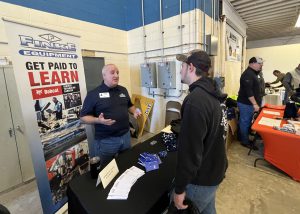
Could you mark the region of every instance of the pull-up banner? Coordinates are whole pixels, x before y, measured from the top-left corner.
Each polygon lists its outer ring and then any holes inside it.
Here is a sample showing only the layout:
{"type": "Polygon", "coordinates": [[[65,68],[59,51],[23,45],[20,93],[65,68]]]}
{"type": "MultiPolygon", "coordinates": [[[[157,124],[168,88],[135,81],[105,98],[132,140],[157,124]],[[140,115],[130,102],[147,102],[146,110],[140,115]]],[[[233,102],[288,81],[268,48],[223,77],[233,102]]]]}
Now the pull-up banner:
{"type": "Polygon", "coordinates": [[[25,126],[24,136],[29,143],[31,151],[34,168],[44,214],[45,213],[53,213],[59,209],[67,200],[66,193],[68,183],[71,179],[88,170],[88,148],[84,126],[80,123],[79,114],[82,104],[82,97],[86,96],[85,78],[79,42],[79,37],[65,33],[53,31],[8,20],[3,19],[5,24],[9,46],[11,53],[15,78],[25,126]]]}

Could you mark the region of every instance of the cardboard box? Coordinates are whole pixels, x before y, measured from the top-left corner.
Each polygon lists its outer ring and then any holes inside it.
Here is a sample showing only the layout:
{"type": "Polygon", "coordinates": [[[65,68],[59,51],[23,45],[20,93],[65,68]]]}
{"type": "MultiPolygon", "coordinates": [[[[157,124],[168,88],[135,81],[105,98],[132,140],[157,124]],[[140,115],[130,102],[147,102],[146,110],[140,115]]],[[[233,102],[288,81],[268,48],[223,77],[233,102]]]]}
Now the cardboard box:
{"type": "Polygon", "coordinates": [[[235,118],[228,121],[228,128],[226,137],[226,141],[225,145],[226,149],[227,150],[232,143],[233,141],[237,139],[237,119],[235,118]]]}

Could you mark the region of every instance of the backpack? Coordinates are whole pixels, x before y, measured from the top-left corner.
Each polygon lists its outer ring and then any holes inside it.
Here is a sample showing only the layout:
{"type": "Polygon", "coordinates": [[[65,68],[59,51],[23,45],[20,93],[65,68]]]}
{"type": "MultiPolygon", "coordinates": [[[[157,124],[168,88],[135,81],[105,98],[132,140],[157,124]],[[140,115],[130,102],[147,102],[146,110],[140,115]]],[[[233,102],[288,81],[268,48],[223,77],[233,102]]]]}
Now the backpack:
{"type": "Polygon", "coordinates": [[[173,200],[169,206],[167,214],[200,214],[198,207],[194,204],[194,202],[187,198],[184,200],[184,204],[189,206],[187,207],[189,208],[182,210],[178,210],[175,206],[174,202],[173,200]]]}
{"type": "Polygon", "coordinates": [[[172,120],[170,124],[171,126],[171,130],[177,137],[180,132],[181,124],[181,119],[175,119],[177,120],[172,120]]]}
{"type": "Polygon", "coordinates": [[[298,110],[296,105],[294,101],[288,101],[286,104],[285,111],[284,109],[284,114],[283,118],[296,118],[297,116],[297,112],[298,110]]]}

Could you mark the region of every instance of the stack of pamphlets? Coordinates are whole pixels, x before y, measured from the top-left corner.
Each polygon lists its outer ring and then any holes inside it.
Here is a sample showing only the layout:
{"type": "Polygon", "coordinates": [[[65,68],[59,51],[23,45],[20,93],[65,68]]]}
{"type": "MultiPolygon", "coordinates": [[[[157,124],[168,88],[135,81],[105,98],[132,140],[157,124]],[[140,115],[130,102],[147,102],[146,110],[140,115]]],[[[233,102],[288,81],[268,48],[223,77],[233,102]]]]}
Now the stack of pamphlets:
{"type": "Polygon", "coordinates": [[[146,172],[158,169],[161,162],[161,161],[158,155],[149,153],[147,152],[143,152],[145,153],[141,153],[139,158],[138,161],[139,164],[145,167],[146,171],[146,172]]]}
{"type": "Polygon", "coordinates": [[[137,181],[138,177],[139,178],[146,173],[142,170],[134,166],[132,166],[132,167],[126,170],[115,182],[108,195],[107,199],[120,200],[126,200],[133,184],[137,181]]]}

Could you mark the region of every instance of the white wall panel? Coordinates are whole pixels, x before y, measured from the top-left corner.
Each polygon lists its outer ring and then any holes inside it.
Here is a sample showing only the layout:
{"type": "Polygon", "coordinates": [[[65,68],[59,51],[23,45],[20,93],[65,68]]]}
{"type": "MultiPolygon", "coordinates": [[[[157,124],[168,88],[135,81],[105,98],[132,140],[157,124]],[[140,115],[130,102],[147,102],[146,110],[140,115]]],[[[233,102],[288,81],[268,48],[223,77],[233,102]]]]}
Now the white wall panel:
{"type": "MultiPolygon", "coordinates": [[[[141,94],[148,97],[153,98],[152,95],[148,95],[148,88],[141,88],[140,75],[140,64],[144,62],[144,52],[143,29],[141,27],[128,31],[128,47],[129,53],[136,53],[129,55],[129,61],[131,76],[132,93],[141,94]]],[[[195,15],[195,10],[187,12],[182,14],[182,24],[185,27],[182,29],[183,41],[184,46],[181,50],[185,53],[196,48],[200,49],[204,48],[200,45],[195,45],[195,43],[201,43],[203,32],[201,23],[203,19],[202,12],[197,9],[197,14],[195,15]],[[195,18],[197,21],[195,25],[195,18]]],[[[164,61],[176,61],[175,55],[181,52],[180,44],[180,29],[177,28],[180,26],[180,15],[163,20],[164,33],[164,61]]],[[[146,26],[146,48],[147,62],[162,62],[161,54],[162,54],[161,50],[162,46],[161,38],[160,22],[156,22],[146,26]]],[[[166,108],[166,103],[171,100],[182,102],[186,94],[184,94],[180,97],[170,97],[164,98],[160,96],[154,96],[155,104],[153,109],[153,113],[146,128],[149,131],[155,133],[159,131],[164,127],[166,108]]],[[[180,90],[180,63],[177,62],[178,66],[177,73],[177,90],[169,90],[171,96],[176,96],[180,95],[179,88],[180,90]]],[[[207,35],[211,33],[211,18],[206,15],[206,23],[205,27],[207,35]]],[[[166,91],[162,89],[151,89],[151,93],[153,90],[158,94],[162,94],[166,91]]]]}
{"type": "Polygon", "coordinates": [[[276,69],[282,72],[286,73],[296,68],[297,66],[300,62],[300,44],[295,44],[293,45],[287,45],[267,47],[250,49],[247,49],[246,55],[247,63],[251,57],[254,56],[258,56],[262,57],[265,61],[263,66],[263,70],[264,76],[266,82],[273,81],[277,78],[271,73],[276,69]]]}
{"type": "Polygon", "coordinates": [[[260,40],[252,41],[248,41],[247,44],[247,48],[249,49],[267,47],[276,46],[289,45],[296,44],[300,44],[300,35],[297,36],[281,37],[269,39],[260,40]]]}

